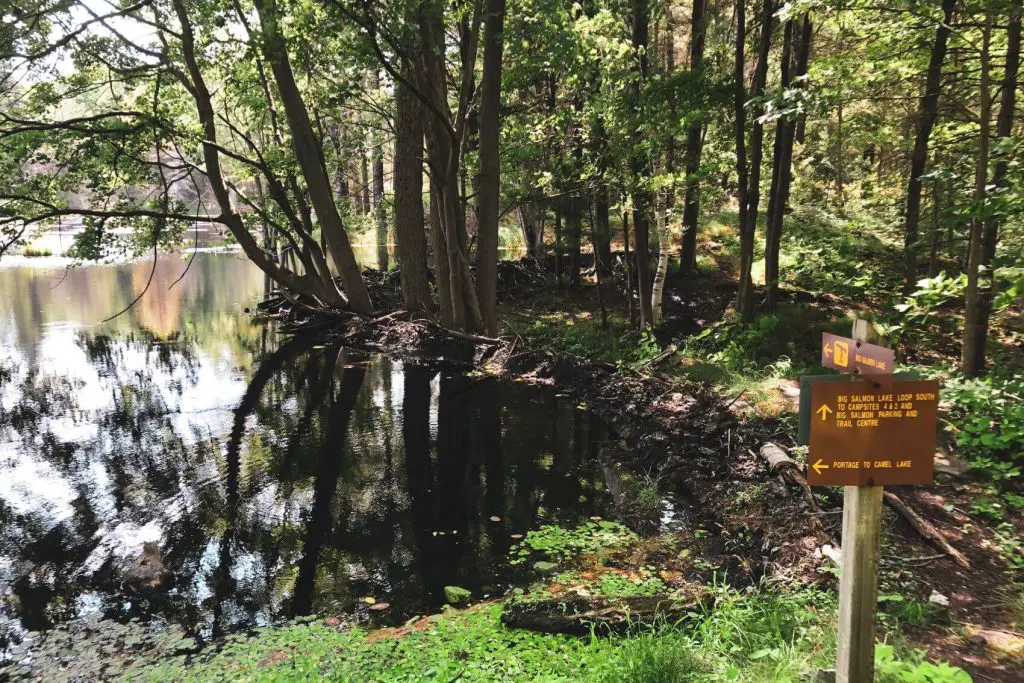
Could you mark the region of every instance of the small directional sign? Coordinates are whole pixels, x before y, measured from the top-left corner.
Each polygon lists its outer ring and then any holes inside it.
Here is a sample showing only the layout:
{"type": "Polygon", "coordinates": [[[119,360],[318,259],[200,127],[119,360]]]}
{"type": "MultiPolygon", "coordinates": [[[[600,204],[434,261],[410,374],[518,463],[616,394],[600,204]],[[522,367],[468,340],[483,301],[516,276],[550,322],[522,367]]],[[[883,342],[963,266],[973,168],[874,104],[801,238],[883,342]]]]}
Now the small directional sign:
{"type": "Polygon", "coordinates": [[[823,334],[821,352],[821,362],[823,366],[847,373],[861,375],[891,375],[894,370],[895,353],[892,349],[825,332],[823,334]]]}
{"type": "Polygon", "coordinates": [[[933,380],[897,381],[885,387],[869,382],[819,382],[811,385],[811,410],[807,481],[812,486],[841,485],[845,486],[931,484],[937,424],[938,382],[933,380]]]}

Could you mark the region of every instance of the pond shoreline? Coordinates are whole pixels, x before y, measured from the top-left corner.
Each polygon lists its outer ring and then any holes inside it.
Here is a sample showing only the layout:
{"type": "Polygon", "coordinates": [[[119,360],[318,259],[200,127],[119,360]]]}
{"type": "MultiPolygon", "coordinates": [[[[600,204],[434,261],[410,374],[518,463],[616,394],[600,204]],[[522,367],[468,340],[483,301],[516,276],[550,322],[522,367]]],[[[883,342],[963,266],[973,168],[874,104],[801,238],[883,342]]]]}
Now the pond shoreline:
{"type": "MultiPolygon", "coordinates": [[[[645,483],[652,483],[662,498],[672,496],[691,512],[689,522],[708,534],[710,553],[730,558],[720,569],[728,584],[748,587],[764,580],[777,584],[833,591],[838,572],[827,556],[838,547],[841,534],[841,495],[833,489],[815,489],[819,509],[813,510],[796,487],[769,472],[758,453],[764,443],[783,440],[792,427],[778,417],[763,416],[739,396],[727,396],[708,384],[664,376],[654,364],[623,368],[557,351],[531,348],[521,338],[492,340],[447,330],[422,316],[401,310],[397,276],[390,281],[391,297],[379,297],[389,276],[366,271],[378,301],[390,299],[393,304],[370,319],[349,315],[330,321],[286,307],[271,314],[297,332],[309,328],[357,348],[495,375],[510,381],[542,384],[572,396],[600,419],[619,437],[602,448],[601,459],[610,467],[606,479],[615,498],[620,519],[636,527],[645,521],[635,499],[645,483]]],[[[883,571],[891,573],[901,590],[948,620],[997,628],[1013,619],[1006,610],[960,604],[955,609],[935,608],[929,593],[981,595],[993,591],[1011,596],[1015,586],[987,527],[982,534],[956,534],[953,545],[969,558],[974,569],[965,571],[887,507],[885,520],[890,543],[883,571]],[[905,573],[900,565],[914,557],[931,558],[905,573]]],[[[940,473],[931,489],[900,487],[898,494],[947,533],[956,528],[957,513],[932,504],[933,493],[966,506],[985,484],[968,476],[940,473]]],[[[927,629],[910,630],[911,641],[936,656],[998,680],[1015,680],[996,650],[981,651],[968,640],[963,643],[941,637],[927,629]]],[[[521,289],[511,307],[529,312],[528,302],[539,288],[524,295],[521,289]]],[[[543,278],[543,267],[525,262],[533,277],[543,278]]],[[[507,262],[506,271],[516,272],[514,262],[507,262]]]]}

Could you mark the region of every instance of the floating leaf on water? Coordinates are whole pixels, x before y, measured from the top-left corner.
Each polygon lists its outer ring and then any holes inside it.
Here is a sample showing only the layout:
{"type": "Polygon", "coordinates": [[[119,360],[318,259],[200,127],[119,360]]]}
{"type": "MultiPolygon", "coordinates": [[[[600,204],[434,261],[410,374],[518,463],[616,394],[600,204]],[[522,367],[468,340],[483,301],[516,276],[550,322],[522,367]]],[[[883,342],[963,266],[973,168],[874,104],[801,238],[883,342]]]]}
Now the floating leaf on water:
{"type": "Polygon", "coordinates": [[[375,603],[376,603],[376,599],[373,597],[368,596],[362,598],[362,601],[367,604],[371,605],[375,603]]]}
{"type": "Polygon", "coordinates": [[[502,521],[502,518],[498,516],[494,515],[494,516],[489,517],[489,521],[497,523],[502,521]]]}
{"type": "Polygon", "coordinates": [[[510,537],[512,539],[519,540],[523,538],[522,534],[515,533],[517,534],[511,534],[510,537]]]}

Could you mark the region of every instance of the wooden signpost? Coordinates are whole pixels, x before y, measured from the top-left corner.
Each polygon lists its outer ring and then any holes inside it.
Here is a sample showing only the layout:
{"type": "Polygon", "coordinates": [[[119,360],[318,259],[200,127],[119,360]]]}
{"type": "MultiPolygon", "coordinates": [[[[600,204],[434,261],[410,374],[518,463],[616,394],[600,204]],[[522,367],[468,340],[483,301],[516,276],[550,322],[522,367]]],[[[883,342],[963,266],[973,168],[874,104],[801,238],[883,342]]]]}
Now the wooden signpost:
{"type": "Polygon", "coordinates": [[[824,333],[822,343],[822,365],[851,374],[850,382],[835,381],[835,377],[816,378],[830,381],[801,382],[801,390],[811,396],[801,395],[802,423],[807,425],[809,443],[807,481],[810,486],[844,485],[844,500],[841,549],[840,602],[836,682],[841,683],[866,683],[874,679],[874,620],[876,604],[880,525],[884,485],[931,484],[937,420],[938,384],[934,381],[893,379],[894,351],[869,342],[870,326],[867,320],[854,319],[852,339],[824,333]]]}

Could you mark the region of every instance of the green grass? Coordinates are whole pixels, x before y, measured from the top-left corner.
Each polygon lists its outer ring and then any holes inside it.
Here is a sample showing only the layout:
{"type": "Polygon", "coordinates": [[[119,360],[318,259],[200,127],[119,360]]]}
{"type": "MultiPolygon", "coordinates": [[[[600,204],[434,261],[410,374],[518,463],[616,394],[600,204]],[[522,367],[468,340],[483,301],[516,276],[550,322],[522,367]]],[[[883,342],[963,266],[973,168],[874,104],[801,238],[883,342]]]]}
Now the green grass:
{"type": "MultiPolygon", "coordinates": [[[[812,588],[789,593],[773,589],[740,591],[717,586],[713,606],[692,614],[679,623],[638,629],[628,636],[579,638],[504,628],[500,622],[501,605],[492,602],[463,612],[451,611],[402,629],[379,633],[357,628],[335,628],[318,621],[260,630],[251,636],[231,639],[222,649],[188,664],[182,657],[134,673],[133,679],[152,681],[569,681],[656,683],[664,682],[758,681],[797,681],[816,668],[831,666],[835,656],[835,596],[812,588]]],[[[900,663],[894,651],[886,650],[887,661],[900,663]]]]}

